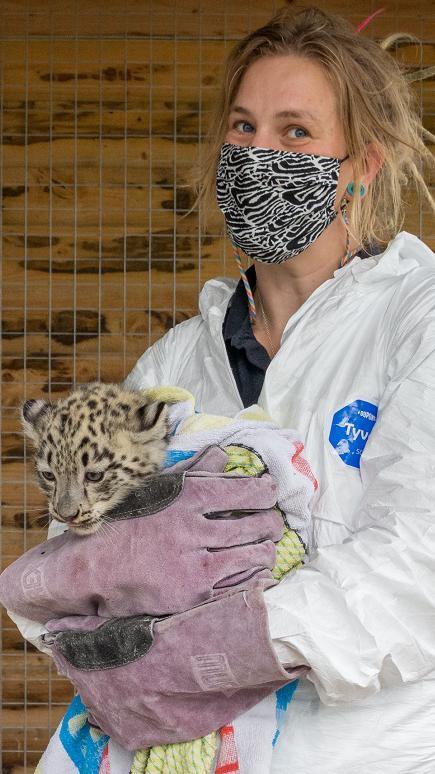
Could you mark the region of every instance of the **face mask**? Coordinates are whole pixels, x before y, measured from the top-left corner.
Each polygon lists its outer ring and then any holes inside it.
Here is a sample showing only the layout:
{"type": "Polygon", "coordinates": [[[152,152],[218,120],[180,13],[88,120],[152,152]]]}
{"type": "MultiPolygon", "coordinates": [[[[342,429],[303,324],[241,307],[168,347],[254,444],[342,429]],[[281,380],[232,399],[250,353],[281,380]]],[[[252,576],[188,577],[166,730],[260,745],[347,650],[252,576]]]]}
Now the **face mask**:
{"type": "Polygon", "coordinates": [[[233,244],[251,258],[262,262],[279,263],[298,255],[317,239],[336,217],[335,202],[340,165],[344,159],[252,147],[244,147],[226,143],[222,146],[217,175],[217,203],[224,215],[228,232],[233,244]]]}

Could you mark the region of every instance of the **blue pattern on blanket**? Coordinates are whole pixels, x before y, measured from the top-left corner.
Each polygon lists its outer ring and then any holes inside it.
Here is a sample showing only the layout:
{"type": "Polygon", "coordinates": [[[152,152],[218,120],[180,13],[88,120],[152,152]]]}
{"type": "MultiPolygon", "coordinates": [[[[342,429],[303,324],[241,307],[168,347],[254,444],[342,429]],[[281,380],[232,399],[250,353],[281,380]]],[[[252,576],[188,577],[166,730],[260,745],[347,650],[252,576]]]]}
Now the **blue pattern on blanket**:
{"type": "Polygon", "coordinates": [[[275,747],[276,744],[280,735],[283,720],[289,704],[292,699],[298,685],[299,681],[295,680],[279,689],[275,692],[276,698],[276,718],[277,726],[274,737],[272,741],[272,747],[275,747]]]}
{"type": "Polygon", "coordinates": [[[88,711],[80,698],[77,694],[71,702],[63,719],[59,733],[60,739],[67,753],[81,774],[98,774],[104,749],[108,743],[109,737],[91,726],[88,721],[88,711]]]}
{"type": "Polygon", "coordinates": [[[194,456],[198,452],[187,450],[186,451],[173,449],[173,450],[167,450],[163,468],[167,468],[181,461],[188,459],[194,456]]]}

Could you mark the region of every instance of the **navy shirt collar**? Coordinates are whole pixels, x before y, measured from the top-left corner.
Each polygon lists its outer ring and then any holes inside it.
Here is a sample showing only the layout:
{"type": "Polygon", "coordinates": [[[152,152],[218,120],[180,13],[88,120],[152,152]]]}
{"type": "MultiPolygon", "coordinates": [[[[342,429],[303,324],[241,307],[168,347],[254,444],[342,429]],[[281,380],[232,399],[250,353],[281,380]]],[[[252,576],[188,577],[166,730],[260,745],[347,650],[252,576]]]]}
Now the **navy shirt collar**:
{"type": "MultiPolygon", "coordinates": [[[[227,345],[240,350],[244,350],[247,358],[249,362],[265,371],[270,363],[270,358],[266,350],[257,340],[254,335],[249,315],[249,306],[245,287],[242,280],[240,280],[230,302],[224,322],[223,327],[223,336],[227,345]]],[[[247,269],[246,274],[249,283],[253,293],[254,293],[256,285],[256,279],[255,266],[253,265],[247,269]]]]}

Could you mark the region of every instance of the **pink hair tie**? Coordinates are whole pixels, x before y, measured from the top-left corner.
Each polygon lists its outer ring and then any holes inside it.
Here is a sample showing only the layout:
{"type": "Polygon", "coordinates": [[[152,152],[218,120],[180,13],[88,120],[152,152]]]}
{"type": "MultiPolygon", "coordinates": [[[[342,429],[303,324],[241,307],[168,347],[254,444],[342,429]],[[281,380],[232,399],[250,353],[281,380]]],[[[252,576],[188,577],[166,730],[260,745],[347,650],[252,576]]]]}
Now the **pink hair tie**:
{"type": "Polygon", "coordinates": [[[370,15],[363,21],[360,23],[356,29],[357,33],[359,33],[376,17],[385,11],[385,8],[380,8],[370,15]]]}

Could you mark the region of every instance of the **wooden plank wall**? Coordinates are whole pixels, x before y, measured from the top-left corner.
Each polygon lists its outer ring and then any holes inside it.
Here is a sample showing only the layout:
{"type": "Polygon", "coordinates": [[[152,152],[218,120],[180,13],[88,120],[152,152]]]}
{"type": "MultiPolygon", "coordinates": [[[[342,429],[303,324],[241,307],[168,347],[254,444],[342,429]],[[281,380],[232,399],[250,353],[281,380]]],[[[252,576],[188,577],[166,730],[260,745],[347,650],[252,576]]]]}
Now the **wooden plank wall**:
{"type": "MultiPolygon", "coordinates": [[[[2,447],[3,453],[2,566],[45,538],[44,502],[33,483],[28,451],[23,446],[16,409],[24,398],[63,395],[73,383],[94,379],[121,380],[145,348],[175,323],[196,313],[198,290],[206,279],[219,274],[234,274],[230,251],[221,236],[221,220],[214,212],[209,233],[204,235],[196,213],[185,216],[193,200],[186,183],[189,169],[195,163],[220,75],[221,62],[234,40],[267,20],[276,8],[275,0],[154,0],[2,0],[1,5],[1,33],[0,129],[2,140],[0,171],[2,195],[2,447]]],[[[32,772],[72,693],[68,684],[57,677],[47,658],[23,641],[5,614],[3,618],[3,772],[32,772]]],[[[370,26],[370,34],[379,38],[399,29],[416,34],[425,44],[399,51],[412,64],[435,65],[435,6],[428,0],[386,2],[386,11],[370,26]]],[[[433,220],[413,198],[407,226],[435,247],[433,220]]],[[[355,24],[379,5],[351,0],[326,0],[321,7],[347,15],[355,24]]],[[[428,128],[435,129],[435,81],[428,80],[417,88],[428,128]]]]}

